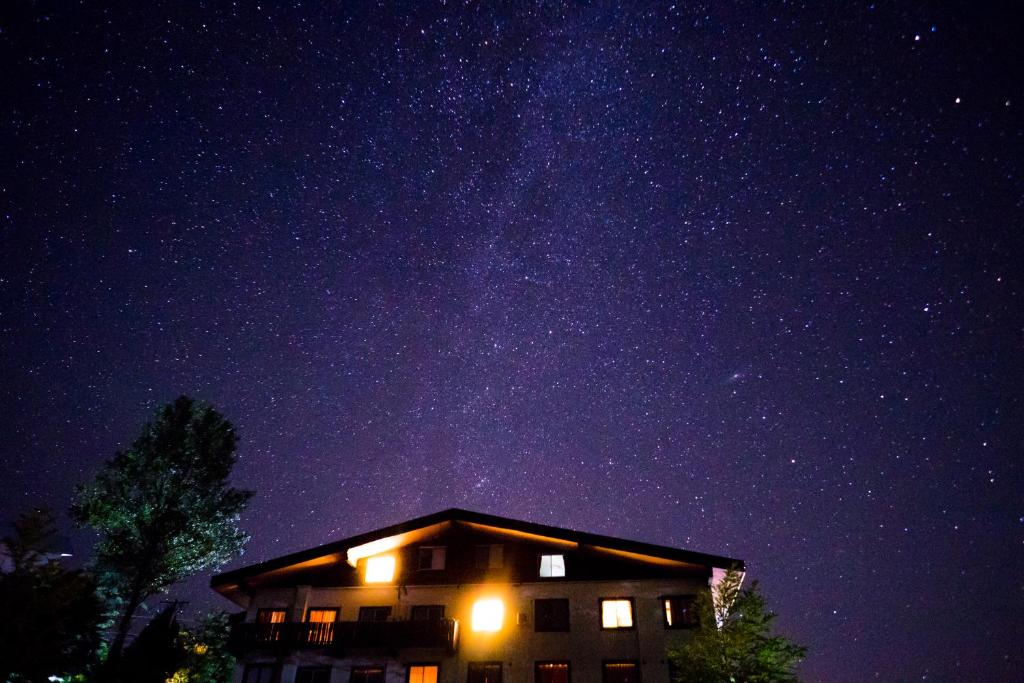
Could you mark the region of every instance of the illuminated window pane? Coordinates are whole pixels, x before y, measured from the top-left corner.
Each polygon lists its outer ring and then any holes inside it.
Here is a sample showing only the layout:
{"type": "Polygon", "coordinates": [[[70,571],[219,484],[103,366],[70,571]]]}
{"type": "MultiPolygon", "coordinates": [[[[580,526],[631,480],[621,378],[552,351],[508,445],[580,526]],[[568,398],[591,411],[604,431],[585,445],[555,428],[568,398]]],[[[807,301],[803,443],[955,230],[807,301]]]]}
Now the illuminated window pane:
{"type": "Polygon", "coordinates": [[[629,599],[615,599],[601,601],[602,613],[602,627],[606,629],[625,628],[630,628],[633,626],[632,603],[629,599]]]}
{"type": "Polygon", "coordinates": [[[371,557],[366,560],[365,575],[365,581],[368,583],[385,583],[393,581],[395,570],[395,558],[391,555],[382,555],[380,556],[371,557]]]}
{"type": "Polygon", "coordinates": [[[438,679],[439,669],[438,665],[415,665],[409,667],[409,672],[408,683],[437,683],[438,679]]]}
{"type": "Polygon", "coordinates": [[[480,632],[496,632],[500,630],[503,624],[504,610],[503,602],[499,599],[495,598],[479,599],[473,606],[471,623],[473,631],[480,632]]]}
{"type": "Polygon", "coordinates": [[[542,555],[540,566],[540,577],[544,578],[565,577],[564,555],[542,555]]]}
{"type": "Polygon", "coordinates": [[[603,664],[603,681],[606,683],[638,683],[640,679],[639,674],[639,668],[636,662],[615,662],[603,664]]]}
{"type": "Polygon", "coordinates": [[[695,595],[682,595],[678,596],[668,596],[663,599],[666,629],[684,629],[696,627],[698,622],[697,615],[694,603],[695,595]]]}

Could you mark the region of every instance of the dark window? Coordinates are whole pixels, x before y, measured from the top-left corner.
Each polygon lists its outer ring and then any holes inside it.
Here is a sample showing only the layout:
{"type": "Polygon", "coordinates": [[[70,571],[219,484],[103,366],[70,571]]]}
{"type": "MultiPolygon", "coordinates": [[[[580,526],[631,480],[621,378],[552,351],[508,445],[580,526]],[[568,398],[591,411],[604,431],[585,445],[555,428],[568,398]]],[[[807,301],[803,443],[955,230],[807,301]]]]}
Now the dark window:
{"type": "Polygon", "coordinates": [[[570,631],[569,603],[568,599],[535,599],[535,631],[539,632],[560,631],[570,631]]]}
{"type": "Polygon", "coordinates": [[[604,675],[602,679],[603,683],[640,683],[640,666],[634,661],[605,661],[604,666],[604,675]]]}
{"type": "Polygon", "coordinates": [[[352,668],[350,679],[350,683],[384,683],[384,667],[369,667],[361,666],[352,668]]]}
{"type": "Polygon", "coordinates": [[[603,683],[639,683],[640,679],[640,672],[638,663],[634,661],[619,661],[617,662],[605,662],[603,665],[603,683]]]}
{"type": "Polygon", "coordinates": [[[439,664],[411,664],[408,668],[407,678],[406,679],[407,683],[438,683],[439,679],[439,664]]]}
{"type": "Polygon", "coordinates": [[[698,620],[695,605],[695,596],[691,595],[679,595],[662,597],[662,603],[665,626],[670,629],[684,629],[695,628],[698,624],[698,620]]]}
{"type": "Polygon", "coordinates": [[[268,609],[262,608],[257,611],[257,623],[283,623],[286,619],[286,610],[282,609],[268,609]]]}
{"type": "Polygon", "coordinates": [[[359,608],[358,621],[363,622],[376,622],[387,621],[391,613],[391,606],[368,606],[359,608]]]}
{"type": "Polygon", "coordinates": [[[535,683],[569,683],[570,679],[570,671],[569,662],[537,662],[535,668],[535,683]]]}
{"type": "Polygon", "coordinates": [[[244,672],[243,683],[273,683],[276,679],[275,665],[271,664],[261,664],[257,665],[247,665],[244,672]]]}
{"type": "Polygon", "coordinates": [[[478,545],[475,549],[475,567],[478,569],[487,569],[500,568],[503,566],[504,552],[503,544],[490,544],[488,545],[478,545]]]}
{"type": "Polygon", "coordinates": [[[416,605],[412,607],[410,617],[414,621],[438,621],[444,618],[445,609],[444,605],[416,605]]]}
{"type": "Polygon", "coordinates": [[[470,662],[468,666],[468,672],[467,683],[501,683],[502,679],[502,662],[470,662]]]}
{"type": "Polygon", "coordinates": [[[295,678],[295,683],[329,683],[330,675],[330,667],[298,667],[295,678]]]}
{"type": "Polygon", "coordinates": [[[426,546],[418,548],[418,570],[443,570],[445,567],[446,548],[442,546],[426,546]]]}

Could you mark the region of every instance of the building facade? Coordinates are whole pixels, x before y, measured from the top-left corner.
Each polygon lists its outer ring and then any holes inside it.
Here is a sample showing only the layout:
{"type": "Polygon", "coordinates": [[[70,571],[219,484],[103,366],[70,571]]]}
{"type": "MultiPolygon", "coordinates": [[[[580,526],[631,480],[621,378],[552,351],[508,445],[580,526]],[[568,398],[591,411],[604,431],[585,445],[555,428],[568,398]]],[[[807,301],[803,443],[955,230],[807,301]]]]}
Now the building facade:
{"type": "Polygon", "coordinates": [[[213,577],[212,587],[244,609],[233,626],[231,647],[240,660],[235,683],[582,683],[667,683],[670,674],[665,650],[683,639],[695,625],[692,598],[730,568],[744,569],[740,560],[540,525],[462,510],[453,509],[213,577]]]}

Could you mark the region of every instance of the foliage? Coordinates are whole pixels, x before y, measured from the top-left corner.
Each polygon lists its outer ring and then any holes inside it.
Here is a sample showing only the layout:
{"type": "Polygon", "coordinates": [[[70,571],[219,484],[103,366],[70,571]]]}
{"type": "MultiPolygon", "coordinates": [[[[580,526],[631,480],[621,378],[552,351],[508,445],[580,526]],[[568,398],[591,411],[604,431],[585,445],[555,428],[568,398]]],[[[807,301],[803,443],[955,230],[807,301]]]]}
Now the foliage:
{"type": "Polygon", "coordinates": [[[108,678],[123,683],[164,683],[184,660],[185,656],[180,640],[180,629],[176,619],[177,603],[171,603],[154,617],[125,649],[120,659],[108,674],[108,678]]]}
{"type": "Polygon", "coordinates": [[[185,662],[170,680],[172,683],[231,683],[236,659],[227,650],[230,628],[229,615],[222,612],[208,614],[200,620],[196,626],[182,633],[182,643],[185,653],[185,662]]]}
{"type": "Polygon", "coordinates": [[[795,683],[798,679],[793,669],[805,655],[806,648],[793,644],[783,637],[771,634],[771,623],[777,616],[768,609],[755,581],[748,590],[741,590],[742,573],[730,569],[712,593],[709,589],[698,596],[696,607],[699,615],[699,627],[685,643],[669,651],[674,681],[692,683],[795,683]]]}
{"type": "Polygon", "coordinates": [[[54,516],[49,510],[36,510],[22,515],[14,524],[14,534],[3,539],[11,565],[9,572],[0,572],[0,603],[3,607],[3,617],[0,621],[0,681],[22,681],[33,683],[47,681],[50,676],[68,677],[83,673],[92,664],[99,641],[99,626],[102,616],[102,608],[93,578],[87,572],[65,569],[60,562],[47,556],[55,536],[54,516]]]}
{"type": "Polygon", "coordinates": [[[153,422],[147,423],[128,450],[117,452],[90,484],[79,488],[72,511],[79,524],[93,527],[101,534],[96,549],[96,571],[118,614],[115,636],[110,645],[108,662],[118,661],[134,614],[145,600],[191,574],[218,567],[240,552],[248,536],[238,528],[238,520],[252,493],[230,488],[227,481],[235,462],[236,435],[230,422],[215,410],[183,396],[158,411],[153,422]]]}

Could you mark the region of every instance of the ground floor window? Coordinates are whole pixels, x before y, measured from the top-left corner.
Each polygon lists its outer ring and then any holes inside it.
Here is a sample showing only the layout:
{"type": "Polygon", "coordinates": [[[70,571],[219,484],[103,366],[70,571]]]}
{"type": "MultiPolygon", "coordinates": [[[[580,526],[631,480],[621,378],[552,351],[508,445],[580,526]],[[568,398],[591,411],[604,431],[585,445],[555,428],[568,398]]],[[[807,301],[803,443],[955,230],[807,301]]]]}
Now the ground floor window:
{"type": "Polygon", "coordinates": [[[438,683],[439,677],[439,665],[435,664],[416,664],[409,666],[408,670],[407,683],[438,683]]]}
{"type": "Polygon", "coordinates": [[[640,679],[640,670],[637,661],[616,661],[614,662],[604,662],[603,667],[603,683],[639,683],[640,679]]]}
{"type": "Polygon", "coordinates": [[[468,672],[467,683],[501,683],[502,679],[502,662],[471,662],[468,666],[468,672]]]}
{"type": "Polygon", "coordinates": [[[330,677],[330,667],[299,667],[296,672],[295,683],[329,683],[330,677]]]}
{"type": "Polygon", "coordinates": [[[385,672],[383,667],[354,667],[351,672],[350,683],[384,683],[384,676],[385,672]]]}
{"type": "Polygon", "coordinates": [[[535,683],[569,683],[570,679],[569,666],[569,662],[537,662],[535,668],[535,683]]]}
{"type": "Polygon", "coordinates": [[[247,665],[244,672],[243,683],[273,683],[276,679],[276,666],[272,664],[259,664],[255,665],[247,665]]]}

